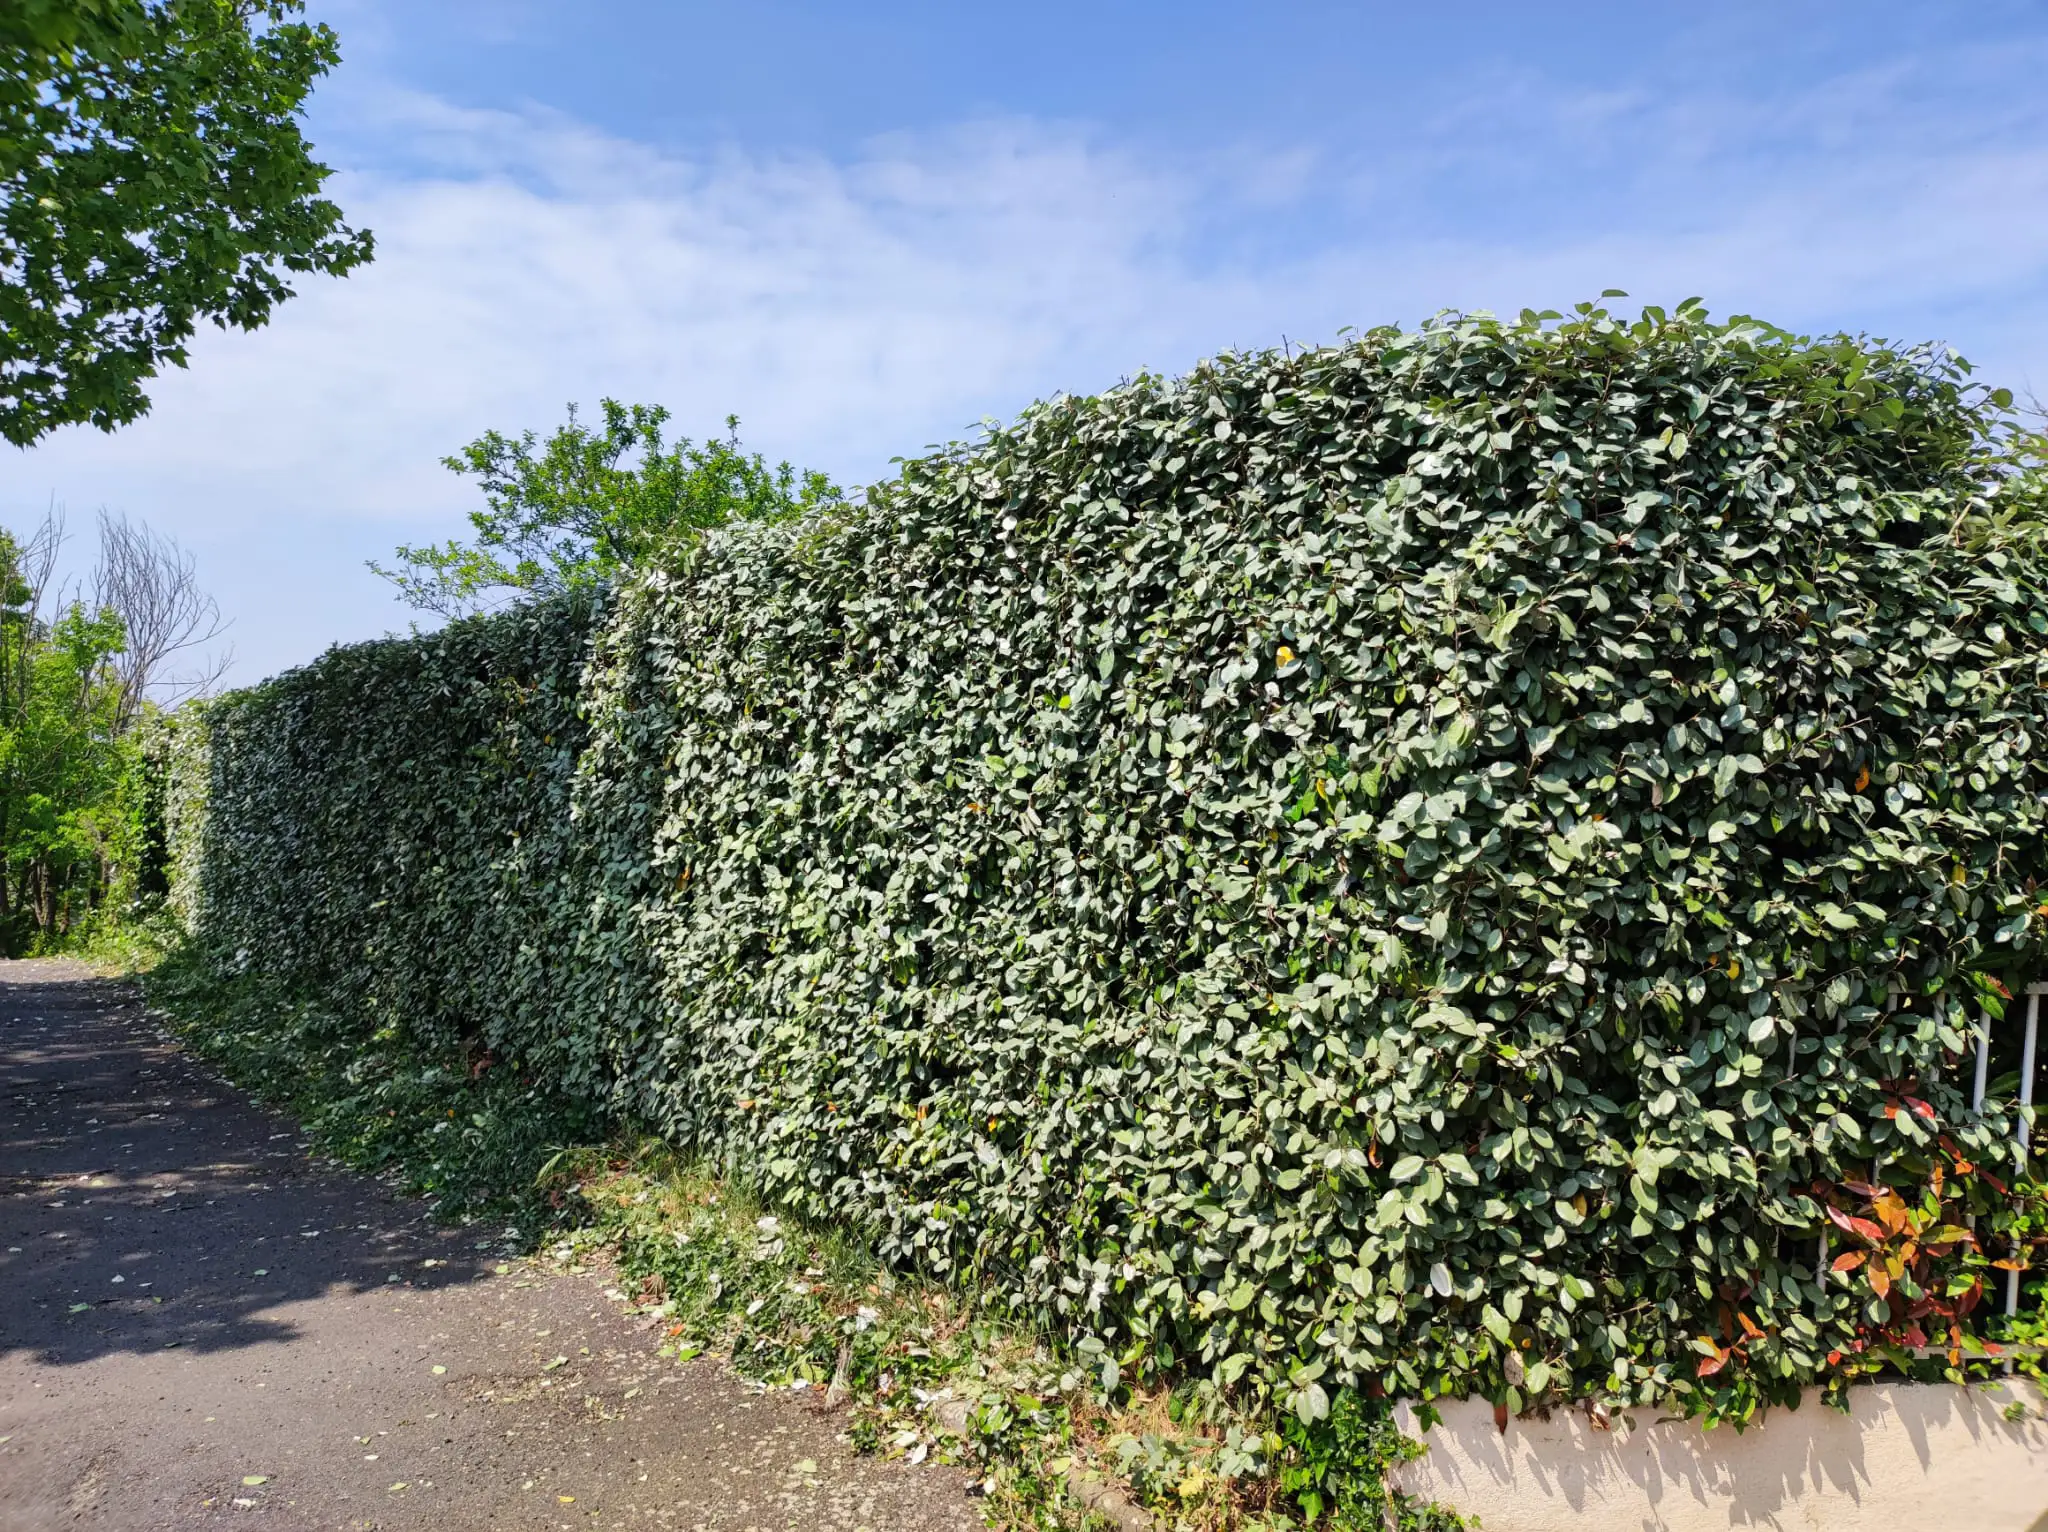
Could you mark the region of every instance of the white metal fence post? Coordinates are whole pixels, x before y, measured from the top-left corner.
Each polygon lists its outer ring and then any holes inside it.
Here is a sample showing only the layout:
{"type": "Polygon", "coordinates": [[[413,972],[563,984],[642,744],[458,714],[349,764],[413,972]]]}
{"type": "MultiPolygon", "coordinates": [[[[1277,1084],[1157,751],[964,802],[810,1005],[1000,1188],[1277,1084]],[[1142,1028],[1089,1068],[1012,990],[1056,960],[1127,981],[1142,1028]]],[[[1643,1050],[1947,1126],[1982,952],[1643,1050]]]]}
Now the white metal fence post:
{"type": "MultiPolygon", "coordinates": [[[[2032,1104],[2041,994],[2048,991],[2048,982],[2037,982],[2027,985],[2028,1006],[2023,1042],[2018,1102],[2021,1109],[2017,1133],[2016,1173],[2024,1176],[2031,1134],[2027,1110],[2032,1104]]],[[[2018,1312],[2021,1272],[2012,1269],[2008,1272],[2005,1312],[2009,1318],[2018,1312]]],[[[1980,1076],[1984,1066],[1980,1063],[1980,1076]]]]}
{"type": "Polygon", "coordinates": [[[1980,1008],[1980,1021],[1977,1031],[1977,1039],[1972,1107],[1973,1113],[1981,1114],[1987,1093],[1990,1052],[1991,1014],[1988,1008],[1980,1008]]]}

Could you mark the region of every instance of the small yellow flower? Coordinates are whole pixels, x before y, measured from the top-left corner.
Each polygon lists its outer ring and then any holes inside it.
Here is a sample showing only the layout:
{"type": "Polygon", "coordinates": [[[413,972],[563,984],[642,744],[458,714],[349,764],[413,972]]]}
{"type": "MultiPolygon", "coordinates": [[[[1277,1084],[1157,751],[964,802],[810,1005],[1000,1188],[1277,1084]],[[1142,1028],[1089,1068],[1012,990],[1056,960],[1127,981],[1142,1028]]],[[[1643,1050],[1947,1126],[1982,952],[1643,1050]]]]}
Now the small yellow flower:
{"type": "Polygon", "coordinates": [[[1275,659],[1277,665],[1283,667],[1293,662],[1295,658],[1294,652],[1290,647],[1283,645],[1278,648],[1275,659]]]}

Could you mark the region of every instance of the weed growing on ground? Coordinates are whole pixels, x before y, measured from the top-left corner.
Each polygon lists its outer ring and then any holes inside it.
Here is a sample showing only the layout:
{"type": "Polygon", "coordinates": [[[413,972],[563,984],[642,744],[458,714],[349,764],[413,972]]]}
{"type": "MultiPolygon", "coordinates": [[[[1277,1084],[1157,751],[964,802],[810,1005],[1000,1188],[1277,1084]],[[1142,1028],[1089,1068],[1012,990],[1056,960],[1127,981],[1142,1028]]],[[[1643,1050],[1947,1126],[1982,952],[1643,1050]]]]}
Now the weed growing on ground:
{"type": "Polygon", "coordinates": [[[508,1219],[543,1263],[609,1258],[633,1312],[662,1320],[661,1354],[682,1363],[713,1355],[765,1388],[788,1391],[821,1409],[846,1409],[849,1438],[864,1452],[965,1466],[976,1474],[991,1525],[1062,1532],[1115,1532],[1145,1525],[1184,1532],[1279,1532],[1308,1528],[1437,1531],[1459,1525],[1447,1511],[1414,1503],[1391,1486],[1387,1470],[1421,1450],[1396,1429],[1386,1404],[1339,1390],[1327,1420],[1242,1419],[1206,1380],[1174,1387],[1136,1385],[1087,1340],[1075,1352],[939,1282],[883,1268],[856,1231],[772,1212],[742,1183],[680,1159],[666,1144],[577,1105],[504,1063],[483,1067],[434,1053],[393,1022],[365,1049],[359,1025],[251,975],[218,977],[185,949],[169,948],[143,977],[147,999],[185,1044],[243,1088],[299,1118],[316,1152],[434,1199],[443,1217],[508,1219]]]}
{"type": "Polygon", "coordinates": [[[995,1525],[1046,1528],[1129,1525],[1266,1532],[1295,1527],[1438,1529],[1458,1525],[1448,1512],[1415,1504],[1393,1488],[1386,1470],[1420,1451],[1396,1429],[1386,1406],[1342,1390],[1325,1422],[1244,1420],[1203,1384],[1160,1389],[1106,1381],[1102,1356],[1066,1352],[1046,1337],[939,1284],[890,1273],[848,1231],[767,1211],[742,1186],[683,1161],[657,1139],[566,1153],[547,1169],[546,1184],[580,1201],[590,1221],[559,1248],[566,1256],[584,1240],[610,1249],[635,1308],[664,1322],[663,1353],[684,1360],[712,1352],[766,1387],[791,1391],[822,1408],[849,1407],[851,1437],[864,1451],[962,1465],[976,1472],[995,1525]]]}
{"type": "Polygon", "coordinates": [[[314,1001],[284,994],[252,975],[216,977],[189,950],[172,950],[144,979],[145,996],[185,1045],[243,1088],[300,1120],[317,1153],[359,1170],[393,1177],[408,1192],[433,1199],[441,1215],[452,1219],[503,1218],[536,1232],[563,1225],[571,1215],[538,1186],[538,1171],[567,1146],[603,1141],[612,1127],[601,1115],[509,1066],[484,1067],[421,1048],[400,1023],[386,1024],[366,1048],[360,1023],[340,1019],[314,1001]]]}
{"type": "Polygon", "coordinates": [[[174,912],[161,905],[132,909],[123,918],[95,920],[60,951],[49,954],[74,957],[106,976],[138,977],[152,971],[185,942],[185,935],[174,912]]]}

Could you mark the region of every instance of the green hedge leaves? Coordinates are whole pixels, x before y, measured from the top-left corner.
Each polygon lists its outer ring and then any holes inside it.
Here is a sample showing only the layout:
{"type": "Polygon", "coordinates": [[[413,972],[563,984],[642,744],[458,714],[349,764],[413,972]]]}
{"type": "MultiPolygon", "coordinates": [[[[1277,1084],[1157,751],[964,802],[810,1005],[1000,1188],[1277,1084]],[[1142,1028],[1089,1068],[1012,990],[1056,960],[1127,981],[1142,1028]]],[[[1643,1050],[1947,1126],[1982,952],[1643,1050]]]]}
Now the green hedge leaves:
{"type": "Polygon", "coordinates": [[[1187,1367],[1317,1418],[1340,1388],[1486,1393],[1514,1408],[1570,1394],[1742,1411],[1918,1333],[1940,1346],[1953,1309],[1816,1270],[1832,1187],[2005,1155],[2006,1108],[1973,1117],[1961,1073],[1981,975],[2032,960],[2043,855],[2044,611],[2037,515],[1998,457],[1999,409],[1945,355],[1799,338],[1685,309],[1640,320],[1452,317],[1311,352],[1251,354],[1040,406],[976,442],[909,463],[860,507],[723,533],[597,602],[545,602],[415,639],[353,647],[214,706],[196,911],[214,951],[431,1039],[550,1077],[748,1175],[776,1203],[865,1226],[884,1258],[962,1279],[1067,1331],[1104,1375],[1187,1367]]]}

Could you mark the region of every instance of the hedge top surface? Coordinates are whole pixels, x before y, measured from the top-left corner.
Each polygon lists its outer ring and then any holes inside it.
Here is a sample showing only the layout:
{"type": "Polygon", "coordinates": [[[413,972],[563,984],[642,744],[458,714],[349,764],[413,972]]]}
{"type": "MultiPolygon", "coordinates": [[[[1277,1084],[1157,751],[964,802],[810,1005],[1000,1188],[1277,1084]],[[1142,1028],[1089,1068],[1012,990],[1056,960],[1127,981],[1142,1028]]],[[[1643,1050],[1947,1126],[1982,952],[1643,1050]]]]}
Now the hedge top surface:
{"type": "MultiPolygon", "coordinates": [[[[2034,960],[2043,833],[2044,605],[2032,480],[2008,473],[2002,407],[1946,356],[1712,322],[1690,305],[1668,315],[1457,316],[1303,353],[1221,357],[1186,376],[1049,402],[974,443],[910,463],[857,511],[722,535],[620,591],[590,651],[562,887],[522,951],[522,1006],[478,1012],[496,1038],[749,1172],[793,1208],[865,1221],[888,1257],[961,1273],[1077,1334],[1105,1370],[1200,1367],[1317,1418],[1333,1386],[1489,1394],[1512,1407],[1586,1393],[1736,1413],[1968,1327],[1985,1271],[2032,1227],[1978,1177],[2009,1121],[1972,1116],[1953,1070],[1986,972],[2034,960]],[[1818,1274],[1816,1239],[1856,1244],[1880,1197],[1915,1201],[1912,1255],[1818,1274]],[[1922,1238],[1972,1214],[1982,1241],[1922,1238]]],[[[387,926],[433,918],[409,962],[488,974],[441,882],[373,886],[387,926]]],[[[209,895],[243,950],[315,918],[280,877],[209,895]]],[[[428,726],[424,686],[355,725],[399,739],[428,726]]],[[[217,780],[264,774],[260,703],[217,780]]],[[[274,842],[277,820],[222,824],[214,833],[274,842]]]]}

